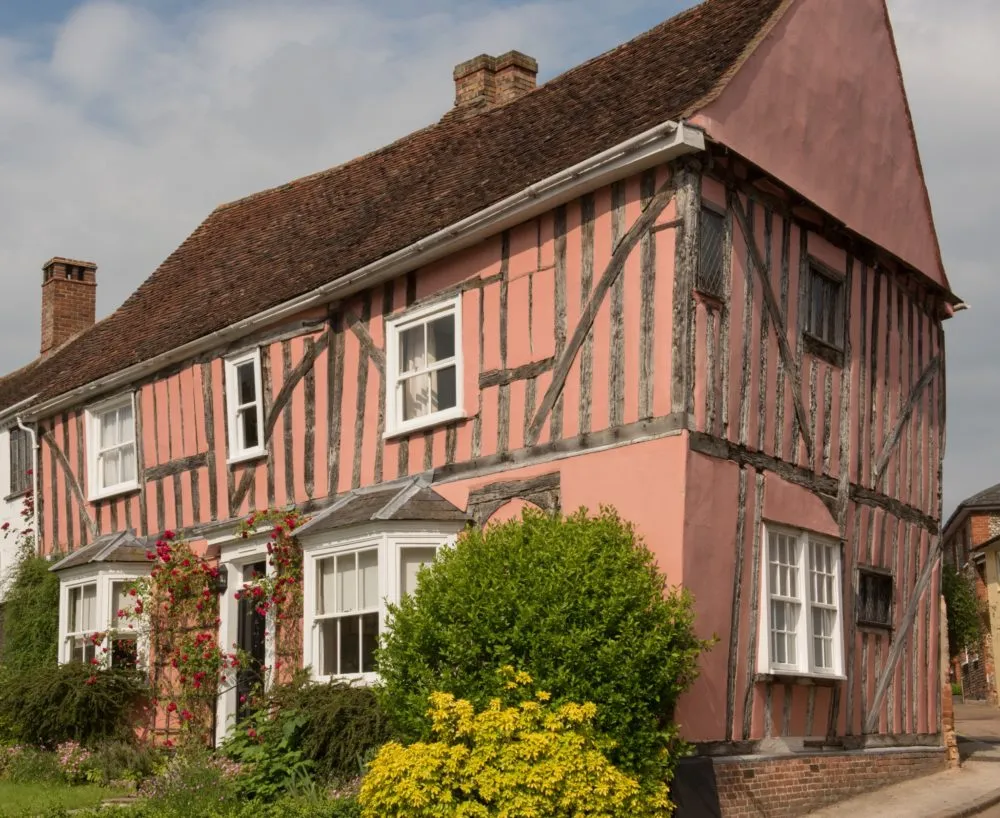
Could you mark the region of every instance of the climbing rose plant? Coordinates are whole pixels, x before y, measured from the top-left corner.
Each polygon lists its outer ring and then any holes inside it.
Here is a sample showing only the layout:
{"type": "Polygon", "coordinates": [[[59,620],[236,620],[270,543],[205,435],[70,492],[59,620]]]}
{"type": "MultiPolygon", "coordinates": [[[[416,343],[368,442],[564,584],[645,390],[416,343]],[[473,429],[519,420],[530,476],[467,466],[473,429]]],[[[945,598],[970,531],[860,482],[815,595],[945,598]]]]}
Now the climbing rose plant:
{"type": "MultiPolygon", "coordinates": [[[[133,602],[129,609],[116,611],[121,630],[134,630],[148,639],[151,655],[151,679],[157,704],[166,719],[168,732],[177,731],[182,740],[208,741],[219,695],[236,684],[237,671],[249,666],[249,657],[235,646],[219,644],[219,565],[195,552],[188,542],[167,530],[146,556],[154,565],[149,575],[133,582],[127,591],[133,602]]],[[[293,532],[304,522],[300,512],[296,510],[270,510],[252,514],[238,526],[237,535],[243,538],[269,532],[267,550],[273,573],[229,590],[237,600],[247,597],[253,600],[257,612],[268,617],[269,627],[274,627],[278,658],[273,669],[276,673],[301,648],[302,554],[293,532]]],[[[102,643],[106,633],[93,633],[94,645],[102,643]]]]}

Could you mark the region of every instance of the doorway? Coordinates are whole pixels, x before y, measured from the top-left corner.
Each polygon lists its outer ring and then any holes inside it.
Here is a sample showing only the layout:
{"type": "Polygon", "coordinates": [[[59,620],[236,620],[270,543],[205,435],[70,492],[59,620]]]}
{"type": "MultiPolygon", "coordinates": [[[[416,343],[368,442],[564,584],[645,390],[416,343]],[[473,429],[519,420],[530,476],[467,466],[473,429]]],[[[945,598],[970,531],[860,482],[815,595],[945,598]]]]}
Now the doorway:
{"type": "MultiPolygon", "coordinates": [[[[266,659],[266,614],[259,613],[257,602],[250,595],[241,595],[238,605],[237,622],[237,646],[249,662],[237,671],[236,686],[236,718],[237,724],[252,713],[250,695],[259,691],[263,683],[263,669],[266,659]]],[[[242,583],[250,583],[265,576],[267,569],[266,561],[258,561],[242,567],[242,583]]]]}

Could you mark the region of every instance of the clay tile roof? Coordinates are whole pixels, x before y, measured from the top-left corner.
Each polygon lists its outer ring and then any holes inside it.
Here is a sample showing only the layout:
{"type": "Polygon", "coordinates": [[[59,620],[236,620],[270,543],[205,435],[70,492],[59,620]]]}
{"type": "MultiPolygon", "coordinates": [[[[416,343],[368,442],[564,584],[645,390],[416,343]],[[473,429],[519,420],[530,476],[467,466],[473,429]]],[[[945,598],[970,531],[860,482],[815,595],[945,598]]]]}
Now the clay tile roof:
{"type": "Polygon", "coordinates": [[[785,0],[708,0],[638,37],[559,76],[509,104],[469,118],[448,117],[379,150],[345,164],[217,208],[118,310],[22,376],[0,382],[0,410],[37,392],[47,399],[161,354],[336,279],[477,212],[549,176],[663,122],[687,116],[718,91],[767,30],[785,0]]]}

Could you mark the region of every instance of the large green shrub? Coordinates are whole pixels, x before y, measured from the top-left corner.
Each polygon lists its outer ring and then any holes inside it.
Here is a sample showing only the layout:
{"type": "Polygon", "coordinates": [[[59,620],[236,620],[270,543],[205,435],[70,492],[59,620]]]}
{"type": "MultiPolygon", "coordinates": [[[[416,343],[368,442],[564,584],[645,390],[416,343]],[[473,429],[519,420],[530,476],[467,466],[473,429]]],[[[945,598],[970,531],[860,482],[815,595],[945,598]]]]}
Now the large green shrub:
{"type": "Polygon", "coordinates": [[[112,668],[104,670],[77,663],[62,665],[43,666],[20,672],[4,670],[0,675],[0,735],[14,741],[46,747],[71,740],[90,745],[107,738],[130,736],[137,707],[141,706],[147,690],[144,676],[136,671],[112,668]]]}
{"type": "Polygon", "coordinates": [[[608,509],[593,518],[581,511],[565,519],[528,510],[521,520],[464,533],[454,548],[443,550],[434,564],[421,571],[416,593],[391,609],[390,629],[379,652],[380,702],[401,735],[410,740],[430,738],[426,701],[433,691],[449,692],[481,708],[503,691],[496,669],[510,665],[527,672],[556,701],[589,701],[597,705],[596,729],[618,742],[608,757],[624,770],[657,779],[669,776],[678,737],[671,721],[677,699],[696,677],[698,656],[707,645],[695,635],[691,601],[686,591],[671,589],[633,528],[608,509]]]}
{"type": "Polygon", "coordinates": [[[966,648],[977,648],[984,633],[982,612],[973,584],[965,574],[948,564],[942,564],[942,593],[945,599],[948,627],[949,653],[953,658],[966,648]]]}

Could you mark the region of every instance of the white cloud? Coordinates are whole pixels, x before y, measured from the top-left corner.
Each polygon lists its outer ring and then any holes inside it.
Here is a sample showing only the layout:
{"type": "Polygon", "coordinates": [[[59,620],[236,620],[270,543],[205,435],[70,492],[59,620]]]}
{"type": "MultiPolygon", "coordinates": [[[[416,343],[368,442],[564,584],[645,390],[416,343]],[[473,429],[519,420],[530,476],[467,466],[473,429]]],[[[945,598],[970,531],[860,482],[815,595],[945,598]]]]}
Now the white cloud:
{"type": "MultiPolygon", "coordinates": [[[[539,58],[544,79],[637,33],[690,2],[570,0],[428,0],[414,5],[397,0],[203,0],[195,4],[86,0],[50,31],[31,29],[31,40],[0,39],[0,285],[0,373],[34,357],[38,341],[40,263],[58,253],[99,262],[99,314],[111,312],[218,203],[345,161],[437,119],[452,104],[451,66],[476,54],[518,48],[539,58]]],[[[889,0],[949,275],[957,291],[974,305],[948,325],[950,406],[946,505],[1000,478],[985,450],[1000,389],[977,351],[1000,348],[1000,326],[989,307],[1000,302],[1000,277],[993,272],[992,241],[998,211],[993,192],[1000,180],[994,145],[1000,136],[1000,60],[992,46],[1000,34],[1000,8],[989,0],[889,0]]]]}

